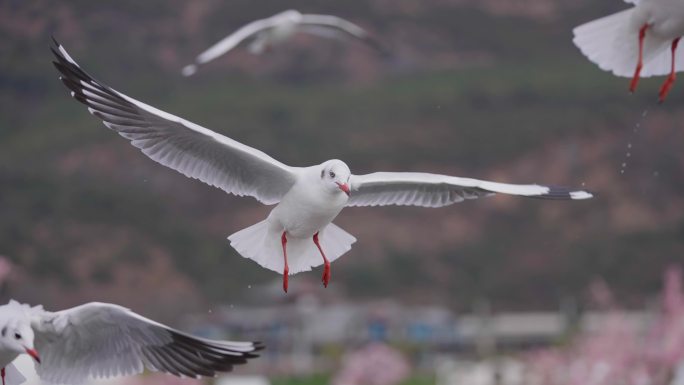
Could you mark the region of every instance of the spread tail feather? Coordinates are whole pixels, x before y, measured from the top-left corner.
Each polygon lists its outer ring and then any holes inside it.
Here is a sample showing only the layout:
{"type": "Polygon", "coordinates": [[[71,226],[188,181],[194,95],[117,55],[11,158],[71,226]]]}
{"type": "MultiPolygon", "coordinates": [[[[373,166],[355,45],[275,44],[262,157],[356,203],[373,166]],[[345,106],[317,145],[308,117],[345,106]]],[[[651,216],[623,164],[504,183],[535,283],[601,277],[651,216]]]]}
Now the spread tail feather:
{"type": "Polygon", "coordinates": [[[22,375],[14,365],[10,363],[5,369],[6,371],[6,376],[5,381],[6,385],[19,385],[25,382],[26,378],[22,375]]]}
{"type": "MultiPolygon", "coordinates": [[[[587,23],[577,27],[573,31],[574,37],[573,41],[583,54],[602,69],[623,77],[633,77],[638,60],[639,38],[639,27],[632,20],[634,7],[587,23]]],[[[647,77],[667,74],[670,70],[670,53],[668,41],[656,36],[647,29],[643,47],[643,68],[641,72],[641,77],[647,77]]]]}
{"type": "MultiPolygon", "coordinates": [[[[263,267],[279,273],[283,272],[284,264],[281,240],[281,234],[271,230],[266,220],[265,220],[235,233],[228,237],[232,247],[244,257],[253,260],[263,267]]],[[[304,271],[308,271],[312,268],[323,264],[323,259],[312,238],[303,239],[289,237],[287,244],[289,275],[304,271]]],[[[351,245],[356,242],[356,238],[334,224],[330,223],[318,233],[321,246],[328,260],[332,262],[351,249],[351,245]]]]}

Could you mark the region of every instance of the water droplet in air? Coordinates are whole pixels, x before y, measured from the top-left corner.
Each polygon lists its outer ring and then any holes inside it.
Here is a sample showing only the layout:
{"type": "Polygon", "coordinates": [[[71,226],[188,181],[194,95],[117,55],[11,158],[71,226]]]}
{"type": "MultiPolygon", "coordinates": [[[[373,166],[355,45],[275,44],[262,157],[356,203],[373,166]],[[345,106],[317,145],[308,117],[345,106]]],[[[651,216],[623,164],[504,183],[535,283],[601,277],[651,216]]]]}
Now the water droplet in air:
{"type": "Polygon", "coordinates": [[[248,285],[248,289],[251,289],[253,287],[250,285],[248,285]]]}

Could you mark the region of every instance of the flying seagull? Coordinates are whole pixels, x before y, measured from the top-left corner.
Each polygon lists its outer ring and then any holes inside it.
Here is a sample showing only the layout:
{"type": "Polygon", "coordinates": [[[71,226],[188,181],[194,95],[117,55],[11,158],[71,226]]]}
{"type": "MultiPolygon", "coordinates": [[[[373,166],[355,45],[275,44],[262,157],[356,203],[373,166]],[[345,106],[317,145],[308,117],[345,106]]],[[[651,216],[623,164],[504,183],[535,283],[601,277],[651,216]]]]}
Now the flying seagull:
{"type": "Polygon", "coordinates": [[[386,54],[385,48],[362,28],[348,21],[336,16],[329,15],[303,14],[295,10],[288,10],[270,17],[254,21],[242,27],[197,56],[194,63],[183,68],[182,72],[183,76],[190,76],[196,73],[198,66],[213,60],[233,49],[244,41],[251,40],[247,49],[254,54],[260,54],[268,48],[284,42],[296,34],[301,32],[327,38],[340,38],[349,37],[361,40],[381,53],[386,54]]]}
{"type": "Polygon", "coordinates": [[[574,29],[574,42],[583,54],[602,69],[623,77],[632,77],[629,90],[635,92],[640,77],[668,75],[659,92],[659,101],[663,103],[676,79],[676,72],[682,71],[684,56],[676,52],[680,38],[684,35],[684,3],[680,0],[624,0],[634,5],[632,8],[586,23],[574,29]]]}
{"type": "Polygon", "coordinates": [[[61,384],[79,384],[90,378],[104,378],[142,373],[145,368],[154,371],[160,371],[182,377],[214,376],[218,373],[231,371],[233,366],[246,363],[248,359],[258,357],[255,353],[264,346],[257,342],[238,342],[211,340],[192,336],[145,318],[121,306],[103,303],[90,303],[58,312],[45,311],[42,306],[33,307],[13,301],[0,307],[0,364],[3,385],[18,385],[25,380],[11,363],[21,354],[27,354],[35,360],[37,373],[45,381],[61,384]]]}
{"type": "Polygon", "coordinates": [[[409,205],[427,207],[439,207],[496,193],[548,199],[587,199],[593,196],[585,191],[534,185],[517,185],[426,173],[379,172],[365,175],[352,175],[347,165],[340,160],[332,160],[308,167],[290,167],[258,150],[191,122],[152,107],[115,90],[94,79],[81,69],[61,45],[52,49],[58,61],[53,62],[61,74],[61,79],[75,99],[86,105],[91,113],[102,120],[106,126],[120,134],[151,159],[185,175],[239,196],[249,195],[266,205],[276,205],[266,219],[229,237],[232,246],[244,257],[253,260],[264,267],[283,274],[283,288],[287,292],[288,276],[324,264],[323,283],[327,287],[330,276],[330,263],[349,250],[356,239],[331,222],[345,206],[409,205]]]}

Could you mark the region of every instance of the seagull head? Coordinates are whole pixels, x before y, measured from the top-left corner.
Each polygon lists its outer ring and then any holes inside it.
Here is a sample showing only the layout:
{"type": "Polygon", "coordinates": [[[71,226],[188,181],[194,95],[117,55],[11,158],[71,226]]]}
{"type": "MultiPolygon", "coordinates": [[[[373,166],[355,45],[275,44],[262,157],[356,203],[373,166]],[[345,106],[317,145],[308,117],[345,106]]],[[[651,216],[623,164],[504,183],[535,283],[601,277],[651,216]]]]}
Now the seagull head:
{"type": "Polygon", "coordinates": [[[351,173],[347,165],[343,162],[339,160],[331,160],[322,164],[320,168],[320,180],[324,187],[324,189],[332,194],[344,194],[348,197],[351,193],[350,179],[351,173]]]}
{"type": "Polygon", "coordinates": [[[13,317],[13,319],[7,320],[2,324],[0,324],[0,348],[19,354],[27,354],[33,358],[36,362],[40,363],[40,358],[34,346],[34,333],[28,318],[22,317],[21,318],[13,317]]]}

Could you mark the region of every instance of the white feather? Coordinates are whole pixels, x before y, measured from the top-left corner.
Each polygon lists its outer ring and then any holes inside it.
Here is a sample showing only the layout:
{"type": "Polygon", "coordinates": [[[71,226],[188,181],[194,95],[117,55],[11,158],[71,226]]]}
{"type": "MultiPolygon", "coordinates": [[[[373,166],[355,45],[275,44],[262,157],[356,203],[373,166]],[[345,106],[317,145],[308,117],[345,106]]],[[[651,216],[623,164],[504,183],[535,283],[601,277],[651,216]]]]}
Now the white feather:
{"type": "Polygon", "coordinates": [[[85,103],[92,114],[102,119],[104,124],[124,137],[151,159],[185,175],[239,196],[249,195],[266,204],[276,204],[290,188],[296,179],[296,168],[287,166],[260,151],[186,120],[141,102],[100,83],[82,71],[66,52],[63,47],[59,46],[62,62],[67,68],[63,74],[75,97],[85,103]]]}
{"type": "Polygon", "coordinates": [[[143,317],[125,308],[116,305],[100,303],[89,303],[75,308],[58,312],[35,311],[31,316],[31,324],[35,334],[35,347],[41,357],[41,364],[35,366],[40,378],[52,383],[67,384],[79,384],[89,378],[103,378],[139,374],[146,367],[151,370],[189,377],[194,377],[200,374],[212,375],[217,371],[213,365],[221,360],[207,358],[206,353],[210,351],[228,362],[240,363],[243,355],[258,348],[252,343],[207,340],[190,336],[143,317]]]}
{"type": "MultiPolygon", "coordinates": [[[[231,246],[243,256],[256,262],[262,267],[280,273],[284,271],[284,261],[281,240],[281,232],[269,230],[269,223],[265,220],[229,236],[231,246]]],[[[309,270],[323,264],[323,258],[311,238],[303,238],[289,237],[287,243],[289,275],[309,270]]],[[[353,243],[357,239],[331,222],[319,234],[319,241],[326,256],[330,262],[334,261],[351,249],[353,243]]]]}
{"type": "Polygon", "coordinates": [[[260,32],[273,27],[277,25],[280,20],[276,17],[267,19],[257,20],[242,27],[232,34],[226,37],[203,52],[198,55],[196,61],[197,64],[204,64],[217,58],[225,54],[247,39],[260,32]]]}
{"type": "Polygon", "coordinates": [[[312,26],[334,30],[345,33],[359,39],[365,39],[368,35],[364,29],[355,24],[336,16],[328,15],[304,14],[301,18],[299,24],[303,26],[312,26]]]}
{"type": "Polygon", "coordinates": [[[570,191],[566,189],[559,189],[538,185],[519,185],[499,183],[474,179],[424,173],[404,173],[378,172],[373,174],[361,175],[353,175],[351,180],[352,193],[347,206],[366,206],[407,205],[427,207],[442,207],[468,199],[473,199],[497,193],[522,196],[555,199],[585,199],[593,197],[590,193],[583,191],[570,191]]]}

